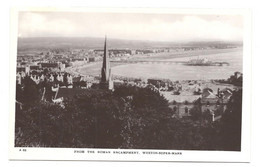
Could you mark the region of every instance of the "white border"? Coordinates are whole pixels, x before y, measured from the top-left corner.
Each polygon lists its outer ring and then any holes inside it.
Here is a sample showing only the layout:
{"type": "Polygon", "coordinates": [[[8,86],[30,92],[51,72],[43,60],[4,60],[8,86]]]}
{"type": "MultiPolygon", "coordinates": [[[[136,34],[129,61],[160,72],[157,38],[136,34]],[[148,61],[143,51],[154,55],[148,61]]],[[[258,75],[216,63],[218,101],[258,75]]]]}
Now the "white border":
{"type": "MultiPolygon", "coordinates": [[[[242,9],[194,9],[150,8],[74,8],[70,8],[66,7],[62,8],[51,7],[47,8],[43,7],[22,7],[18,8],[12,8],[10,22],[11,22],[10,33],[10,104],[9,145],[9,159],[14,160],[106,160],[129,161],[171,161],[214,162],[250,162],[250,141],[251,99],[251,23],[251,15],[250,10],[242,9]],[[15,105],[15,72],[16,68],[17,36],[18,11],[59,11],[82,12],[114,12],[121,13],[119,12],[140,13],[162,13],[185,14],[220,14],[229,15],[239,14],[244,16],[244,33],[243,68],[243,75],[244,79],[243,88],[242,138],[241,152],[223,151],[180,151],[178,150],[170,152],[180,152],[183,154],[170,156],[166,155],[148,155],[150,156],[139,154],[128,155],[120,154],[75,154],[74,150],[83,150],[86,152],[89,150],[107,150],[114,151],[114,149],[83,149],[61,148],[26,148],[26,152],[20,152],[19,149],[14,147],[14,131],[15,105]]],[[[126,151],[139,151],[140,153],[144,150],[131,150],[127,149],[126,151]]],[[[166,152],[166,150],[155,150],[158,152],[166,152]]]]}

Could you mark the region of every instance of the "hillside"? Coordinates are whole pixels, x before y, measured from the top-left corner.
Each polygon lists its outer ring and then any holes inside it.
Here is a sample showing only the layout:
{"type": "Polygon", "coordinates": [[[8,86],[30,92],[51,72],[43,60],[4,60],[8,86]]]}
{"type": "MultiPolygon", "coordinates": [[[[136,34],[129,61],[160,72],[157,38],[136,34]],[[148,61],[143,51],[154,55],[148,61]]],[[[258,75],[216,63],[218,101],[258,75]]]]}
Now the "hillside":
{"type": "MultiPolygon", "coordinates": [[[[18,50],[21,51],[31,49],[35,50],[40,49],[65,48],[82,49],[99,49],[103,48],[104,42],[104,38],[81,37],[35,37],[31,38],[18,38],[18,50]]],[[[184,42],[166,42],[148,41],[132,40],[110,39],[108,38],[108,47],[111,48],[118,48],[116,49],[123,48],[135,49],[156,48],[160,48],[167,47],[171,48],[178,47],[193,47],[222,46],[241,46],[243,42],[233,42],[211,41],[206,41],[184,42]]]]}

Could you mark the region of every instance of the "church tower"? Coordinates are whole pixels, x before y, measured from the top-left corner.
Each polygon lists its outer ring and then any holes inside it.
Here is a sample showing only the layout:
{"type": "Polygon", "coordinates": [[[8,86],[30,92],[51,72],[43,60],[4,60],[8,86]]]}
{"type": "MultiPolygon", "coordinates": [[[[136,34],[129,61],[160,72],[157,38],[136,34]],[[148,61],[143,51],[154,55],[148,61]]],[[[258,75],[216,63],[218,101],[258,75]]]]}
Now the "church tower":
{"type": "Polygon", "coordinates": [[[104,51],[103,62],[103,63],[101,71],[101,83],[105,83],[109,81],[110,65],[109,59],[109,55],[107,47],[107,38],[105,37],[104,51]]]}
{"type": "Polygon", "coordinates": [[[101,88],[104,88],[112,90],[114,89],[113,86],[113,82],[111,78],[112,77],[111,75],[111,71],[109,59],[109,54],[107,46],[107,39],[105,36],[104,52],[103,60],[103,64],[101,70],[101,80],[100,82],[101,88]]]}

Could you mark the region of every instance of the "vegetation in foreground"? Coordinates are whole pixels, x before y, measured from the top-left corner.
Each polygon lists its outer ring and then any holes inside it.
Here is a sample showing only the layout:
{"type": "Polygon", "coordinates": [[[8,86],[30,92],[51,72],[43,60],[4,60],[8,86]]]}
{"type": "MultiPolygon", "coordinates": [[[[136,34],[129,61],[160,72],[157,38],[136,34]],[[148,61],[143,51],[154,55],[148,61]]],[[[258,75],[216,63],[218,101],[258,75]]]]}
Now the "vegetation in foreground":
{"type": "Polygon", "coordinates": [[[239,151],[241,140],[241,118],[242,90],[235,92],[229,103],[227,110],[219,122],[211,122],[206,119],[196,112],[196,109],[193,110],[192,119],[182,119],[172,118],[173,112],[168,106],[167,101],[159,94],[147,88],[128,87],[124,86],[116,88],[114,92],[97,89],[90,89],[87,93],[75,96],[70,99],[65,99],[64,103],[64,107],[47,101],[41,101],[39,95],[40,88],[33,83],[27,83],[23,90],[17,88],[17,100],[24,104],[16,106],[15,143],[15,147],[60,147],[69,148],[73,147],[78,148],[118,148],[141,149],[162,149],[185,150],[220,150],[239,151]]]}

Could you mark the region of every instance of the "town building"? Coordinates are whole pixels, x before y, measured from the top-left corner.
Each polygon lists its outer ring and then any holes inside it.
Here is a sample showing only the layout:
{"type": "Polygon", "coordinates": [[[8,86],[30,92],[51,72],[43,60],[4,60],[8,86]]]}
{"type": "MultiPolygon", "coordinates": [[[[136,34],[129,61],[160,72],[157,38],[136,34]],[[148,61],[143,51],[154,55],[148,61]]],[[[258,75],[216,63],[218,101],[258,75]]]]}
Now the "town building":
{"type": "Polygon", "coordinates": [[[226,111],[228,103],[229,103],[233,91],[229,88],[222,89],[221,91],[219,88],[217,92],[213,92],[213,90],[207,87],[205,88],[204,88],[201,94],[194,94],[193,88],[188,90],[190,91],[182,90],[180,95],[176,95],[171,92],[168,91],[164,92],[159,92],[168,100],[169,104],[169,107],[172,109],[174,118],[175,117],[182,118],[191,116],[191,110],[196,107],[197,109],[199,108],[202,113],[208,112],[207,113],[211,114],[212,118],[212,121],[215,121],[221,118],[222,114],[226,111]]]}
{"type": "Polygon", "coordinates": [[[23,72],[28,75],[29,75],[30,71],[30,67],[28,66],[19,66],[21,67],[17,67],[17,72],[23,72]]]}
{"type": "Polygon", "coordinates": [[[184,117],[191,116],[190,110],[195,106],[197,100],[198,101],[201,97],[201,95],[173,95],[172,97],[171,95],[172,101],[169,102],[169,107],[172,108],[173,112],[173,114],[177,117],[181,118],[184,117]]]}

